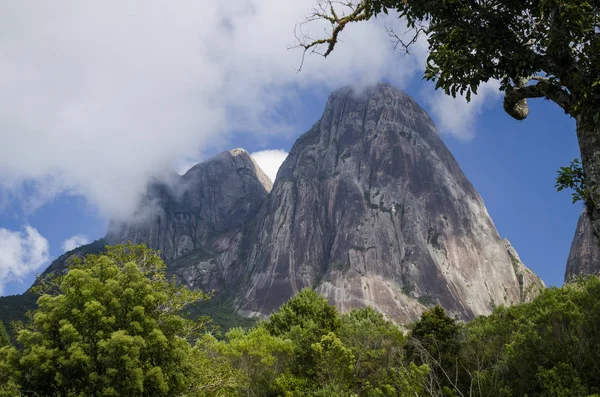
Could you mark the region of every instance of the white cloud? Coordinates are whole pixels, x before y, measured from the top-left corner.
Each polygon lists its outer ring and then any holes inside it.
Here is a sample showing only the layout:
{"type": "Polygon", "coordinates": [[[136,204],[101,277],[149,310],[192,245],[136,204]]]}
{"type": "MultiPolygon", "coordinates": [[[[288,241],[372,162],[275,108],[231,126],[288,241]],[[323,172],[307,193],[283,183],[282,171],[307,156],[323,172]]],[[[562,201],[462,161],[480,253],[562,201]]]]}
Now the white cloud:
{"type": "Polygon", "coordinates": [[[4,228],[0,228],[0,296],[4,286],[9,282],[19,280],[23,277],[37,270],[48,261],[49,255],[49,245],[47,240],[34,228],[30,226],[26,226],[23,232],[12,231],[4,228]]]}
{"type": "Polygon", "coordinates": [[[467,141],[473,138],[475,134],[475,125],[476,117],[482,112],[483,108],[498,99],[501,95],[499,89],[500,83],[496,80],[490,80],[479,87],[477,95],[472,95],[470,103],[463,96],[459,95],[455,98],[445,94],[442,90],[438,90],[428,95],[424,94],[432,112],[432,117],[436,120],[439,130],[443,133],[449,134],[460,140],[467,141]]]}
{"type": "Polygon", "coordinates": [[[179,175],[183,175],[194,166],[202,162],[202,160],[199,160],[186,158],[178,162],[175,168],[177,174],[179,175]]]}
{"type": "Polygon", "coordinates": [[[71,237],[65,240],[62,244],[62,248],[64,252],[67,252],[72,250],[78,247],[89,243],[87,236],[79,234],[71,237]]]}
{"type": "MultiPolygon", "coordinates": [[[[327,59],[317,56],[307,56],[301,73],[296,72],[302,57],[302,50],[287,50],[295,43],[294,28],[318,0],[182,0],[177,2],[130,0],[111,0],[95,3],[72,0],[57,0],[30,7],[24,2],[0,2],[0,25],[3,31],[0,43],[0,203],[9,201],[6,195],[16,195],[30,211],[62,193],[82,195],[104,215],[130,213],[149,178],[177,169],[183,159],[203,158],[207,152],[230,149],[228,131],[244,131],[265,136],[290,131],[289,125],[281,125],[281,105],[295,101],[300,89],[331,90],[345,84],[366,85],[385,79],[401,87],[422,70],[426,41],[422,39],[415,48],[417,57],[391,52],[389,37],[382,24],[398,23],[394,16],[384,17],[350,26],[344,31],[337,49],[327,59]]],[[[320,36],[327,25],[315,23],[308,29],[320,36]]]]}
{"type": "MultiPolygon", "coordinates": [[[[372,83],[385,76],[400,84],[415,73],[417,60],[390,52],[387,34],[378,21],[359,24],[344,32],[343,43],[327,60],[317,56],[307,57],[302,73],[296,73],[302,53],[286,49],[295,42],[294,27],[314,4],[316,0],[188,0],[175,3],[160,1],[110,1],[95,5],[74,0],[60,0],[32,8],[20,3],[2,2],[0,6],[0,25],[4,27],[0,46],[0,127],[2,143],[0,147],[0,183],[6,191],[16,194],[26,189],[29,206],[33,208],[62,192],[83,195],[105,214],[130,212],[148,177],[174,169],[180,159],[201,157],[203,151],[229,148],[227,131],[238,129],[258,134],[278,133],[286,128],[274,121],[278,104],[297,95],[298,88],[321,87],[328,90],[351,82],[372,83]]],[[[320,31],[324,26],[316,24],[313,29],[320,31]]]]}
{"type": "Polygon", "coordinates": [[[265,150],[257,152],[252,153],[251,155],[255,160],[258,164],[261,169],[265,172],[272,182],[274,182],[279,168],[288,155],[288,153],[284,150],[278,149],[273,150],[265,150]]]}

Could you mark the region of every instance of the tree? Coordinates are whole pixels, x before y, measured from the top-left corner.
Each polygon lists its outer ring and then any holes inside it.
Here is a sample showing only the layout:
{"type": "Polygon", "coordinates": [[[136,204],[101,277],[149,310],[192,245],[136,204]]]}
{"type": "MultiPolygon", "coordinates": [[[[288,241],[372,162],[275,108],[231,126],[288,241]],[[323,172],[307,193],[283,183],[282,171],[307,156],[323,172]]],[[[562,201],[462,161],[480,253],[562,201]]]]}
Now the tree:
{"type": "MultiPolygon", "coordinates": [[[[464,94],[468,101],[482,83],[493,79],[501,81],[500,89],[504,92],[504,110],[516,120],[524,120],[529,114],[527,98],[544,98],[553,102],[576,120],[576,130],[585,177],[584,184],[577,185],[583,195],[594,230],[600,240],[600,22],[598,14],[600,0],[322,0],[304,23],[318,20],[329,22],[331,29],[329,34],[321,38],[312,38],[302,33],[302,23],[298,34],[299,44],[305,51],[320,52],[325,45],[322,55],[327,56],[333,51],[343,30],[351,23],[363,21],[394,11],[406,21],[411,33],[408,39],[389,30],[398,47],[408,51],[420,33],[426,34],[429,41],[429,54],[424,78],[436,82],[436,87],[455,97],[457,93],[464,94]]],[[[558,187],[569,186],[569,181],[559,180],[558,187]]]]}
{"type": "Polygon", "coordinates": [[[273,313],[263,325],[272,334],[278,336],[290,333],[296,327],[306,329],[312,329],[316,331],[315,340],[332,331],[336,331],[340,326],[340,320],[339,315],[335,307],[329,305],[326,299],[310,288],[305,288],[287,302],[282,305],[279,311],[273,313]]]}
{"type": "Polygon", "coordinates": [[[243,395],[257,396],[266,394],[271,388],[272,383],[283,371],[292,354],[293,346],[291,341],[276,336],[270,335],[264,327],[258,326],[246,332],[241,328],[234,328],[225,333],[225,340],[218,340],[212,335],[206,334],[198,341],[198,347],[210,357],[214,362],[221,358],[225,359],[233,370],[237,371],[236,378],[240,381],[236,388],[243,391],[243,395]]]}
{"type": "Polygon", "coordinates": [[[432,373],[439,382],[441,387],[455,388],[458,382],[457,375],[457,360],[460,349],[460,326],[455,319],[450,318],[442,307],[436,306],[422,313],[420,321],[416,322],[410,334],[408,350],[408,357],[414,362],[418,364],[426,364],[431,367],[432,373]]]}
{"type": "Polygon", "coordinates": [[[355,357],[354,371],[355,391],[364,393],[371,392],[378,392],[382,395],[398,395],[402,390],[398,390],[394,385],[397,377],[392,369],[403,366],[404,352],[406,339],[402,331],[392,323],[386,320],[382,314],[369,307],[358,310],[354,310],[341,316],[342,324],[339,333],[342,341],[352,352],[355,357]]]}
{"type": "MultiPolygon", "coordinates": [[[[307,288],[301,291],[282,306],[278,312],[274,313],[260,326],[265,328],[271,335],[291,340],[293,344],[293,356],[289,366],[291,374],[284,374],[275,382],[280,393],[285,395],[290,394],[306,395],[306,390],[315,387],[319,373],[319,364],[323,357],[323,350],[316,346],[322,342],[326,345],[325,350],[344,351],[333,337],[323,340],[323,337],[338,331],[340,327],[340,317],[335,307],[328,304],[327,300],[311,289],[307,288]]],[[[332,354],[326,352],[325,356],[328,360],[332,354]]]]}
{"type": "Polygon", "coordinates": [[[10,338],[7,330],[3,322],[0,319],[0,347],[6,346],[10,344],[10,338]]]}
{"type": "Polygon", "coordinates": [[[326,335],[322,336],[320,341],[311,345],[311,348],[315,355],[316,359],[316,376],[320,385],[337,385],[343,387],[349,387],[353,379],[355,364],[355,358],[351,350],[345,346],[335,333],[331,332],[326,335]]]}
{"type": "Polygon", "coordinates": [[[510,307],[498,307],[490,316],[477,318],[464,327],[459,358],[460,370],[465,372],[461,387],[464,396],[513,396],[518,395],[541,396],[597,396],[600,391],[600,365],[597,359],[600,353],[597,341],[600,336],[600,278],[593,276],[559,288],[548,288],[531,302],[510,307]]]}
{"type": "Polygon", "coordinates": [[[157,253],[142,246],[127,245],[107,248],[105,255],[91,255],[73,266],[66,275],[53,280],[46,287],[46,292],[38,300],[38,309],[33,312],[30,323],[18,332],[17,341],[23,348],[5,347],[0,350],[0,365],[11,372],[10,383],[24,393],[48,396],[163,396],[192,395],[195,388],[191,375],[196,372],[193,350],[187,339],[198,330],[198,325],[181,317],[179,313],[186,305],[206,298],[203,293],[190,291],[165,278],[165,266],[157,253]]]}

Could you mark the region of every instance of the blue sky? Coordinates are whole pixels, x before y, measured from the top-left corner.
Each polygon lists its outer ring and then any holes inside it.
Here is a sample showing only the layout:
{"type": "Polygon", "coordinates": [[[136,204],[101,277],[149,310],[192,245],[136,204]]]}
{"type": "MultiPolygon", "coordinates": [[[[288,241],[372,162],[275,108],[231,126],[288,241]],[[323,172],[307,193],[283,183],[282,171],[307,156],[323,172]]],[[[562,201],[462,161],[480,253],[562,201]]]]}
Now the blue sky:
{"type": "Polygon", "coordinates": [[[140,8],[115,2],[101,9],[79,7],[77,1],[66,1],[57,6],[32,10],[18,6],[0,5],[0,25],[7,27],[8,37],[0,45],[0,132],[3,145],[0,149],[0,250],[0,283],[4,296],[23,292],[52,259],[62,254],[65,241],[81,235],[89,242],[103,236],[111,213],[127,213],[147,178],[174,169],[181,169],[224,150],[242,146],[251,153],[271,149],[289,150],[296,138],[319,119],[329,92],[346,84],[363,85],[385,80],[404,89],[430,112],[444,140],[475,187],[479,191],[500,234],[510,240],[524,262],[549,285],[561,285],[570,244],[582,205],[572,205],[570,193],[554,191],[556,171],[578,156],[574,122],[549,101],[530,101],[531,116],[519,123],[505,114],[494,83],[486,85],[470,105],[443,96],[420,79],[427,42],[421,41],[412,57],[391,52],[381,20],[348,29],[341,47],[328,60],[309,56],[301,73],[295,73],[301,54],[286,49],[293,40],[293,27],[314,0],[248,0],[246,9],[233,2],[182,2],[166,11],[157,4],[140,8]],[[128,12],[109,13],[106,8],[128,12]]]}

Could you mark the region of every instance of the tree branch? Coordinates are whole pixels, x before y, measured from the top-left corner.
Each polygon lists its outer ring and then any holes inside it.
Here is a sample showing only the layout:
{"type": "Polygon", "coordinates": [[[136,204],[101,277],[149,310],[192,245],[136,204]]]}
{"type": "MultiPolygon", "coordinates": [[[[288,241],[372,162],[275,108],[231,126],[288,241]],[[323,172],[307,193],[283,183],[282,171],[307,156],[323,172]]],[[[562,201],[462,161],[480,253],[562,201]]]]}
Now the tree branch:
{"type": "Polygon", "coordinates": [[[318,7],[314,9],[311,15],[303,22],[297,26],[296,33],[296,37],[298,45],[292,48],[300,47],[304,49],[304,53],[311,51],[326,57],[333,51],[338,41],[339,34],[343,31],[347,24],[361,21],[369,19],[370,15],[367,11],[367,6],[365,2],[361,1],[357,4],[350,0],[345,2],[330,0],[326,0],[319,3],[318,7]],[[302,25],[317,20],[324,20],[329,22],[332,29],[328,37],[321,39],[314,39],[302,32],[302,25]],[[350,9],[351,13],[339,15],[335,10],[336,5],[350,9]],[[327,49],[323,54],[319,53],[315,50],[322,44],[327,44],[327,49]]]}
{"type": "Polygon", "coordinates": [[[529,109],[526,100],[530,98],[546,98],[554,102],[562,108],[565,112],[569,113],[572,101],[571,95],[560,86],[553,82],[548,78],[540,76],[532,76],[526,79],[521,79],[514,85],[507,83],[506,93],[504,99],[504,109],[509,115],[518,120],[523,120],[529,115],[529,109]],[[530,81],[537,81],[537,83],[532,85],[526,85],[530,81]]]}
{"type": "Polygon", "coordinates": [[[421,33],[423,33],[427,30],[422,26],[416,27],[413,29],[409,29],[400,36],[394,31],[392,27],[385,26],[390,38],[395,42],[393,46],[393,51],[397,51],[399,47],[407,54],[410,54],[410,46],[416,43],[421,33]],[[404,37],[407,35],[409,30],[415,32],[412,36],[409,41],[405,41],[404,37]]]}

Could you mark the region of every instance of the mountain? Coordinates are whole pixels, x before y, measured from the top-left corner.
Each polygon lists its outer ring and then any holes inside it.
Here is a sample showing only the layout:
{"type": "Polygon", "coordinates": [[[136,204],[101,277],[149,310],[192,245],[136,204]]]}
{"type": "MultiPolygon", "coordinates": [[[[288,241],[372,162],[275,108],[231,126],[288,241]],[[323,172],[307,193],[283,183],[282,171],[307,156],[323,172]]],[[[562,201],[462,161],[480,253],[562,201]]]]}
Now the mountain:
{"type": "Polygon", "coordinates": [[[242,149],[234,149],[193,167],[180,177],[176,176],[169,184],[153,183],[142,200],[137,213],[127,221],[111,220],[105,240],[108,245],[121,244],[130,241],[144,244],[161,251],[161,255],[170,268],[170,272],[176,274],[190,288],[217,289],[222,290],[235,281],[240,274],[242,264],[239,259],[243,256],[243,229],[255,216],[271,189],[272,183],[248,153],[242,149]]]}
{"type": "Polygon", "coordinates": [[[346,87],[330,95],[323,117],[305,134],[298,139],[279,171],[274,187],[257,217],[247,261],[251,278],[243,298],[239,300],[241,311],[247,315],[263,315],[271,312],[304,287],[314,287],[343,311],[369,305],[402,322],[412,321],[426,306],[437,303],[465,319],[490,312],[495,306],[518,303],[528,298],[543,285],[537,277],[524,277],[519,257],[512,258],[494,226],[481,199],[441,139],[430,117],[412,98],[388,85],[380,85],[358,92],[346,87]]]}
{"type": "Polygon", "coordinates": [[[579,218],[569,254],[565,275],[565,282],[570,282],[581,276],[593,274],[600,274],[600,246],[593,232],[586,210],[584,210],[579,218]]]}
{"type": "MultiPolygon", "coordinates": [[[[282,166],[273,185],[247,152],[241,149],[232,150],[195,166],[182,176],[174,176],[169,183],[153,182],[140,202],[139,209],[129,220],[111,220],[104,242],[114,244],[127,242],[143,243],[160,250],[170,272],[189,287],[216,291],[216,298],[245,316],[260,317],[269,314],[304,287],[313,287],[343,311],[370,305],[396,321],[404,323],[415,320],[426,307],[438,303],[463,320],[489,313],[497,305],[508,305],[530,300],[544,285],[520,260],[510,243],[500,237],[481,199],[441,139],[430,117],[411,97],[389,85],[381,84],[359,91],[344,87],[331,94],[322,117],[309,131],[298,138],[282,166]]],[[[64,269],[64,263],[51,265],[53,271],[64,269]]]]}
{"type": "Polygon", "coordinates": [[[52,274],[59,275],[67,270],[69,265],[69,261],[73,258],[81,258],[91,254],[98,254],[104,251],[106,244],[105,239],[101,238],[90,243],[76,248],[61,255],[50,264],[38,278],[34,284],[35,286],[40,279],[52,274]]]}

